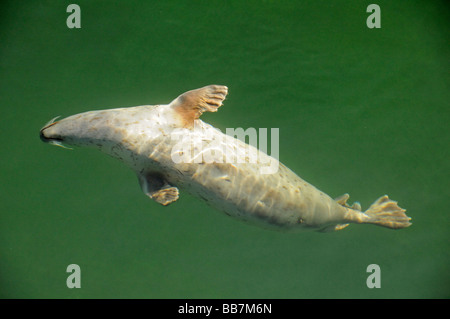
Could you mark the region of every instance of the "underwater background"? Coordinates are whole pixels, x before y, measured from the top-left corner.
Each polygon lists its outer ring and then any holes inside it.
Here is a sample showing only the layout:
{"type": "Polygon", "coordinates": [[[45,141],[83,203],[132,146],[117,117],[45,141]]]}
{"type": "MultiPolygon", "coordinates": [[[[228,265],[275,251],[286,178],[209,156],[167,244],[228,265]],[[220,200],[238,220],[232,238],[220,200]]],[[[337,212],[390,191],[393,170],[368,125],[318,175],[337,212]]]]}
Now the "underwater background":
{"type": "Polygon", "coordinates": [[[262,1],[2,1],[0,13],[0,155],[0,298],[450,298],[449,209],[449,99],[449,5],[444,1],[262,1]],[[183,92],[210,84],[228,85],[229,95],[218,113],[203,114],[202,119],[218,128],[280,128],[279,159],[297,174],[333,198],[349,192],[350,202],[359,201],[364,210],[381,195],[387,194],[412,216],[412,227],[396,231],[371,225],[352,225],[335,233],[284,233],[262,229],[234,220],[183,192],[178,201],[165,208],[143,195],[134,172],[118,161],[92,149],[66,150],[41,143],[38,130],[50,119],[91,110],[169,102],[183,92]],[[68,29],[66,8],[73,2],[81,7],[81,28],[68,29]],[[373,2],[381,8],[381,28],[367,28],[367,8],[373,2]],[[66,283],[70,263],[81,267],[81,288],[68,289],[66,283]],[[378,264],[381,271],[381,288],[367,288],[369,264],[378,264]]]}

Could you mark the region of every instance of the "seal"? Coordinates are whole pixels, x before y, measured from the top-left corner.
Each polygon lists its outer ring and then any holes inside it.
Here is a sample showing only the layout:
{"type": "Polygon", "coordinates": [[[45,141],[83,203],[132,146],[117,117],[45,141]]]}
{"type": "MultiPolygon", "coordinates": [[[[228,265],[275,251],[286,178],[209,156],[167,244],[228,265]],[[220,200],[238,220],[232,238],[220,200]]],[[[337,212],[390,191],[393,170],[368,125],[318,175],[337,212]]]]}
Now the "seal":
{"type": "Polygon", "coordinates": [[[136,172],[143,192],[150,198],[160,204],[167,205],[179,199],[179,189],[203,200],[213,207],[235,218],[268,228],[280,230],[314,230],[326,232],[340,230],[352,223],[378,225],[393,229],[405,228],[411,225],[410,219],[398,205],[385,194],[362,213],[360,203],[347,204],[349,194],[333,199],[302,179],[276,159],[240,140],[226,134],[199,119],[203,112],[216,112],[228,93],[228,87],[220,85],[211,85],[198,89],[189,91],[179,96],[169,104],[149,105],[85,112],[59,120],[53,119],[40,130],[40,138],[45,142],[60,146],[68,145],[94,147],[120,160],[136,172]],[[266,174],[261,173],[261,166],[274,162],[278,169],[266,174]],[[186,145],[199,152],[185,156],[186,145]],[[244,161],[227,161],[230,157],[236,158],[243,155],[244,161]],[[206,148],[200,150],[196,149],[199,142],[206,143],[206,148]],[[200,156],[215,152],[213,160],[200,156]],[[257,155],[255,161],[250,159],[252,154],[257,155]]]}

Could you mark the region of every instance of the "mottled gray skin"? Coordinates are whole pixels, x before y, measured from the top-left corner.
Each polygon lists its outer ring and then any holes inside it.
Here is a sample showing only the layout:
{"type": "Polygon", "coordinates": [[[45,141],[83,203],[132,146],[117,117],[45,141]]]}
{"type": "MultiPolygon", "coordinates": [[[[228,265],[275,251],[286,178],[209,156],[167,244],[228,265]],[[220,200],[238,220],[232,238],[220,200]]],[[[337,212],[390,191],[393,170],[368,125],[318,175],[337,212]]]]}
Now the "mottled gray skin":
{"type": "Polygon", "coordinates": [[[78,114],[47,125],[41,130],[41,137],[45,142],[62,143],[70,145],[95,147],[125,163],[135,171],[138,176],[143,192],[160,204],[167,205],[178,199],[178,189],[183,190],[205,201],[213,207],[233,217],[265,227],[283,230],[338,230],[350,223],[373,223],[392,228],[401,228],[409,225],[409,220],[387,196],[380,198],[377,207],[389,205],[391,211],[396,211],[397,219],[380,221],[369,214],[362,213],[358,204],[352,208],[346,205],[347,196],[337,201],[333,199],[302,179],[278,161],[253,147],[225,134],[197,118],[205,111],[216,111],[227,93],[226,87],[216,86],[210,86],[185,93],[168,105],[142,106],[89,112],[78,114]],[[187,145],[173,136],[181,136],[187,141],[204,144],[203,151],[214,146],[211,141],[221,141],[222,150],[226,150],[227,156],[241,154],[257,154],[258,162],[228,163],[224,153],[216,153],[215,162],[200,161],[192,157],[186,162],[177,163],[173,160],[174,156],[182,154],[182,147],[187,145]],[[267,164],[269,160],[278,165],[278,171],[272,174],[261,174],[261,167],[267,164]],[[194,117],[190,112],[193,106],[198,106],[194,117]]]}

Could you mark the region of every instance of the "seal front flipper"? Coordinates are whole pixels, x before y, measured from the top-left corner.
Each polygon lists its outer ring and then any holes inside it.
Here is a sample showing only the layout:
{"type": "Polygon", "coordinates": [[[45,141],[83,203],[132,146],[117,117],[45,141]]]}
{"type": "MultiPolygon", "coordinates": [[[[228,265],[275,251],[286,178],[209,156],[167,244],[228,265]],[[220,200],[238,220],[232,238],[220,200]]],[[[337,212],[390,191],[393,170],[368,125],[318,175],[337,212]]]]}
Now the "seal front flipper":
{"type": "Polygon", "coordinates": [[[160,174],[154,173],[140,173],[138,177],[142,191],[148,196],[155,201],[165,206],[175,201],[179,198],[179,192],[177,187],[174,187],[168,184],[160,174]]]}
{"type": "Polygon", "coordinates": [[[147,195],[155,201],[165,206],[175,201],[179,198],[179,193],[178,188],[169,186],[166,188],[164,188],[154,192],[151,195],[147,195]]]}
{"type": "Polygon", "coordinates": [[[228,88],[226,86],[218,85],[210,85],[205,87],[185,92],[170,103],[170,107],[175,110],[177,114],[181,117],[185,127],[190,128],[194,126],[194,121],[200,117],[203,112],[216,112],[219,107],[220,107],[228,92],[228,88]]]}

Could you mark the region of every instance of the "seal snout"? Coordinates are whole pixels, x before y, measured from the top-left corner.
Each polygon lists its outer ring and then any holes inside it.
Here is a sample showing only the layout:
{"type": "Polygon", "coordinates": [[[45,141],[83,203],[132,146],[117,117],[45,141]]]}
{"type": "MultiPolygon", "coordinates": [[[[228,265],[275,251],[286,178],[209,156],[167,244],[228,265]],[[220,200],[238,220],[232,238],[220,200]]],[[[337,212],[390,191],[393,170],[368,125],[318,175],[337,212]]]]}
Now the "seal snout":
{"type": "Polygon", "coordinates": [[[44,132],[44,128],[40,130],[40,139],[44,142],[49,142],[49,139],[45,136],[44,132]]]}
{"type": "Polygon", "coordinates": [[[46,133],[46,128],[44,128],[40,130],[40,139],[44,142],[48,143],[52,141],[62,141],[62,139],[58,137],[52,137],[48,136],[48,133],[46,133]]]}
{"type": "Polygon", "coordinates": [[[59,141],[59,142],[63,141],[63,140],[60,135],[56,134],[54,133],[56,133],[53,127],[57,122],[55,122],[56,117],[55,119],[53,119],[43,127],[40,131],[40,139],[44,142],[48,143],[54,141],[59,141]]]}

